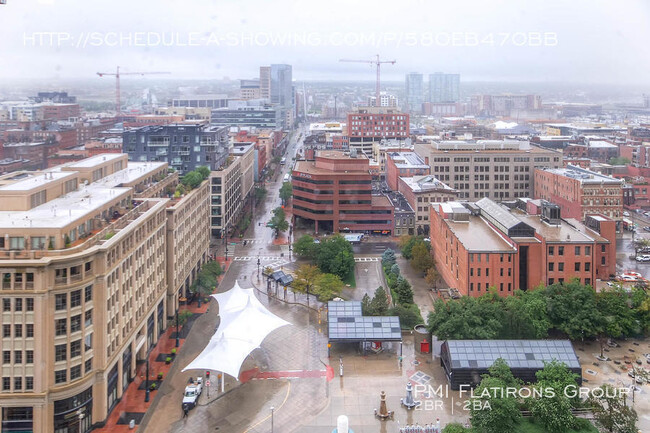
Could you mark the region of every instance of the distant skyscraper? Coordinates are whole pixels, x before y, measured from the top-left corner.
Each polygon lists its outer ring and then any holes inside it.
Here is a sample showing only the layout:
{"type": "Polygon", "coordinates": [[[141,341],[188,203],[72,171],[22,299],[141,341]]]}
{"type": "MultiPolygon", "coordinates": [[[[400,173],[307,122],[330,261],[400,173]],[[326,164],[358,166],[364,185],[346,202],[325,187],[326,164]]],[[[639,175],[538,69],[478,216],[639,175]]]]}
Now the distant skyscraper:
{"type": "Polygon", "coordinates": [[[289,107],[293,105],[292,73],[292,66],[283,64],[272,64],[270,68],[271,88],[271,102],[282,106],[289,107]]]}
{"type": "Polygon", "coordinates": [[[260,66],[260,79],[259,77],[260,84],[260,98],[267,99],[271,99],[271,66],[260,66]]]}
{"type": "Polygon", "coordinates": [[[423,93],[423,74],[413,72],[406,75],[406,98],[409,111],[418,113],[422,113],[423,93]]]}
{"type": "Polygon", "coordinates": [[[460,74],[446,74],[439,72],[429,75],[429,102],[439,103],[440,102],[458,102],[460,98],[459,92],[460,82],[460,74]]]}

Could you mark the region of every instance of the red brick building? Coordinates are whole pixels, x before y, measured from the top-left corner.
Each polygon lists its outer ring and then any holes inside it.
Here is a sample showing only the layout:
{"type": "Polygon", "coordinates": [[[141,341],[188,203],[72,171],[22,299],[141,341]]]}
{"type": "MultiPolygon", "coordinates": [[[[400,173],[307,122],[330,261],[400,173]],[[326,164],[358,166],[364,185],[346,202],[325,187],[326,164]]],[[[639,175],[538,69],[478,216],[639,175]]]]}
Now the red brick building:
{"type": "Polygon", "coordinates": [[[551,169],[535,169],[535,187],[534,194],[535,198],[543,199],[559,205],[564,216],[577,219],[583,221],[588,214],[601,214],[613,219],[622,219],[623,203],[622,181],[617,179],[578,167],[570,166],[565,168],[551,169]]]}
{"type": "Polygon", "coordinates": [[[42,116],[43,120],[67,120],[74,117],[79,117],[80,113],[80,108],[78,104],[52,103],[54,104],[44,104],[41,106],[42,112],[42,116]]]}
{"type": "Polygon", "coordinates": [[[355,112],[348,113],[347,120],[347,129],[350,147],[356,147],[368,155],[372,153],[372,143],[386,139],[406,139],[409,135],[409,129],[410,121],[409,114],[404,113],[395,108],[381,107],[360,107],[355,112]]]}
{"type": "Polygon", "coordinates": [[[413,152],[386,152],[386,179],[388,187],[394,191],[400,191],[400,186],[399,177],[405,177],[422,176],[430,174],[430,166],[426,164],[422,158],[413,152]]]}
{"type": "Polygon", "coordinates": [[[346,231],[372,233],[391,234],[393,229],[393,207],[386,196],[372,195],[371,178],[369,160],[362,154],[354,157],[339,151],[321,151],[316,154],[315,161],[297,161],[292,174],[293,198],[293,214],[296,218],[296,223],[300,220],[314,224],[315,231],[329,231],[333,232],[346,231]]]}
{"type": "Polygon", "coordinates": [[[449,287],[457,289],[462,295],[480,296],[493,287],[500,296],[511,296],[516,289],[529,290],[538,286],[564,282],[574,278],[587,285],[594,285],[597,279],[607,279],[616,273],[616,222],[600,215],[588,215],[584,226],[575,220],[562,220],[559,207],[539,201],[534,205],[527,199],[519,199],[517,208],[505,208],[485,197],[477,202],[464,204],[453,202],[432,204],[430,209],[432,254],[441,276],[449,287]]]}

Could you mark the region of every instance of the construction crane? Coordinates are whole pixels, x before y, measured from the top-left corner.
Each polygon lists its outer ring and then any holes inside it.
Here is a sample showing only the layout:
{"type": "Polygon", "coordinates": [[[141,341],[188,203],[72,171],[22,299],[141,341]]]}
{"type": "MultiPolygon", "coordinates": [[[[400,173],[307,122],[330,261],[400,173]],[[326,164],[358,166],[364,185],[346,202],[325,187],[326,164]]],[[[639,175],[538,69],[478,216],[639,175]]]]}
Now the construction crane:
{"type": "Polygon", "coordinates": [[[381,61],[378,53],[375,60],[362,60],[342,59],[338,60],[341,62],[349,62],[364,63],[368,63],[372,65],[376,65],[376,75],[377,73],[376,82],[376,99],[375,103],[377,107],[381,105],[380,98],[380,68],[382,63],[395,64],[397,60],[391,60],[387,61],[382,59],[381,61]]]}
{"type": "Polygon", "coordinates": [[[121,114],[121,108],[120,85],[120,76],[125,75],[139,75],[141,76],[158,74],[156,75],[165,74],[170,74],[170,72],[120,72],[120,68],[121,67],[117,66],[116,73],[111,73],[97,72],[98,77],[109,76],[116,76],[116,111],[118,118],[121,114]]]}

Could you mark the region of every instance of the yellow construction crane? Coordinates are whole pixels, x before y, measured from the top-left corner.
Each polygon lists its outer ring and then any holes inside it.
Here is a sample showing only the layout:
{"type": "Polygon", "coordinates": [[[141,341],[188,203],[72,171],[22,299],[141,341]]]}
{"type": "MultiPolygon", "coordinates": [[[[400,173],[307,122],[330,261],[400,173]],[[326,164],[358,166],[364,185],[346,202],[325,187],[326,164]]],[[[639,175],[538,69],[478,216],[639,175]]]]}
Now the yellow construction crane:
{"type": "Polygon", "coordinates": [[[120,85],[120,75],[138,75],[142,76],[146,75],[163,74],[170,74],[170,72],[120,72],[120,68],[121,67],[117,66],[116,73],[111,73],[97,72],[98,77],[109,76],[116,76],[116,111],[118,118],[121,114],[121,108],[120,85]]]}
{"type": "Polygon", "coordinates": [[[372,60],[340,59],[339,62],[347,62],[368,63],[372,65],[376,65],[376,97],[375,106],[381,106],[380,99],[380,67],[382,63],[395,64],[397,60],[388,60],[390,61],[381,60],[377,53],[376,59],[372,60]]]}

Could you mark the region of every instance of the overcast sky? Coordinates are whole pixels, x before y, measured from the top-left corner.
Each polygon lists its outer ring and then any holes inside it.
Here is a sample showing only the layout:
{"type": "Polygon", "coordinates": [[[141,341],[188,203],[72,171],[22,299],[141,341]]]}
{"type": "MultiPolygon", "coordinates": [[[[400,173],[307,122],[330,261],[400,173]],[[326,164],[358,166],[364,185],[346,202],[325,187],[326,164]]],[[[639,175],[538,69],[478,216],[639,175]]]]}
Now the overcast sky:
{"type": "Polygon", "coordinates": [[[184,0],[7,0],[7,5],[0,5],[0,78],[69,78],[92,77],[96,71],[113,71],[118,64],[125,71],[171,71],[174,78],[249,78],[257,76],[259,64],[292,63],[294,79],[372,80],[374,71],[369,65],[339,62],[340,58],[369,59],[376,54],[397,64],[383,66],[383,79],[402,80],[406,72],[417,71],[426,74],[437,71],[460,73],[463,80],[500,81],[563,81],[587,83],[650,85],[650,2],[646,0],[530,0],[495,1],[381,0],[184,0]]]}

